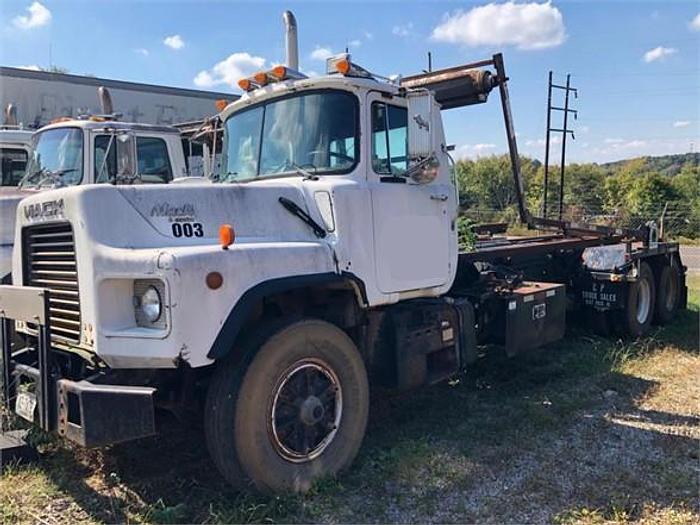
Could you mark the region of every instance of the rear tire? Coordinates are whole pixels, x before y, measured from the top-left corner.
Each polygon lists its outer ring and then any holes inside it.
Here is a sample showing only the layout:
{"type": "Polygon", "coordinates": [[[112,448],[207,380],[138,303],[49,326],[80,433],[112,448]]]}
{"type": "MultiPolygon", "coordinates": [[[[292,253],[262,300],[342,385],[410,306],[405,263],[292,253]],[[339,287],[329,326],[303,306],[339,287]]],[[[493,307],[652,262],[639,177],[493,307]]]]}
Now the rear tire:
{"type": "Polygon", "coordinates": [[[655,322],[662,325],[668,323],[674,316],[679,306],[681,293],[681,276],[676,259],[674,257],[669,265],[664,265],[661,269],[658,282],[659,284],[657,292],[655,312],[655,322]]]}
{"type": "Polygon", "coordinates": [[[653,272],[647,262],[642,262],[637,280],[629,285],[625,310],[621,312],[622,327],[625,333],[633,337],[638,337],[646,335],[650,330],[654,314],[656,299],[656,292],[653,272]]]}
{"type": "Polygon", "coordinates": [[[304,320],[288,325],[267,338],[249,362],[249,366],[233,362],[224,364],[216,373],[211,385],[207,402],[207,438],[211,454],[220,471],[229,482],[238,486],[247,481],[263,492],[306,492],[317,478],[336,474],[349,465],[359,450],[365,432],[369,408],[369,388],[363,360],[351,339],[335,325],[319,320],[304,320]]]}

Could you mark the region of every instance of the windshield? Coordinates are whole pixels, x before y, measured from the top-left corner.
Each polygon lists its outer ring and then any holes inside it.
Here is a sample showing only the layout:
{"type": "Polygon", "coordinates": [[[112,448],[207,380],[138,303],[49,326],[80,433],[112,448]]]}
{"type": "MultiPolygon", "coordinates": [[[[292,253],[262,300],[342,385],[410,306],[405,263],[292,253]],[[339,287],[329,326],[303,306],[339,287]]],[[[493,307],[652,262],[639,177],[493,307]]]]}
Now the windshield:
{"type": "Polygon", "coordinates": [[[82,179],[83,171],[83,137],[82,130],[75,128],[62,128],[43,131],[36,134],[22,185],[36,185],[53,184],[63,186],[79,184],[82,179]]]}
{"type": "Polygon", "coordinates": [[[226,131],[219,181],[228,182],[283,175],[310,175],[347,172],[355,166],[358,157],[357,122],[357,98],[349,92],[327,90],[320,92],[312,92],[269,102],[230,116],[225,123],[226,131]]]}

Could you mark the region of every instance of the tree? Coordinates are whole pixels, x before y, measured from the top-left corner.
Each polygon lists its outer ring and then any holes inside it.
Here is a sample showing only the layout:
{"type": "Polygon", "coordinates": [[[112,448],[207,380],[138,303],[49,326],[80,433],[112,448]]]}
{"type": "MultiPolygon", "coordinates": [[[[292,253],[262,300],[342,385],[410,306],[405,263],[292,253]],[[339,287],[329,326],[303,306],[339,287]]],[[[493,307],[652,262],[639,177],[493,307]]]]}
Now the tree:
{"type": "Polygon", "coordinates": [[[626,196],[625,203],[628,209],[632,214],[644,219],[650,220],[660,216],[666,203],[677,200],[679,195],[668,177],[665,177],[657,173],[648,173],[637,180],[626,196]]]}

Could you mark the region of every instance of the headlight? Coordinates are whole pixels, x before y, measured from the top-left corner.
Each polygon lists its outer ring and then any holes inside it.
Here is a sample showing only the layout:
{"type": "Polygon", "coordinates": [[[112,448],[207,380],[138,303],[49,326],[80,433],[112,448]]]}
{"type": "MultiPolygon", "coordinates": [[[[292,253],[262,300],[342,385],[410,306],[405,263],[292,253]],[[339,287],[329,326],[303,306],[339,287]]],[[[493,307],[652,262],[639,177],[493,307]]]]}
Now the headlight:
{"type": "Polygon", "coordinates": [[[140,301],[140,308],[145,318],[152,323],[159,319],[162,311],[161,298],[159,293],[155,287],[149,286],[140,301]]]}
{"type": "Polygon", "coordinates": [[[165,322],[163,309],[164,285],[161,281],[149,279],[147,280],[134,280],[134,304],[136,323],[140,326],[152,328],[164,328],[165,322]]]}

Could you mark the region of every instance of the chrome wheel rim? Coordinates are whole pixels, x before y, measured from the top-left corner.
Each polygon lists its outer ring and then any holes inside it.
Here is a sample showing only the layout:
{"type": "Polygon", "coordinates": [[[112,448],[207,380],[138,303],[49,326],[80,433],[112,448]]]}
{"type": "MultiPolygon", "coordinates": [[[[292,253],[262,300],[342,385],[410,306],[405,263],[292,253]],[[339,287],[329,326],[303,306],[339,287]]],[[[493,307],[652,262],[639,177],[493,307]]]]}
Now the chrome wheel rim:
{"type": "Polygon", "coordinates": [[[637,307],[637,313],[636,318],[639,324],[644,324],[647,320],[649,315],[651,303],[651,288],[650,283],[645,279],[643,279],[638,282],[637,307]]]}
{"type": "Polygon", "coordinates": [[[330,444],[336,436],[342,413],[342,390],[337,375],[325,362],[319,359],[304,359],[294,364],[285,371],[276,385],[268,419],[272,443],[279,455],[288,461],[299,463],[310,461],[318,457],[330,444]]]}

